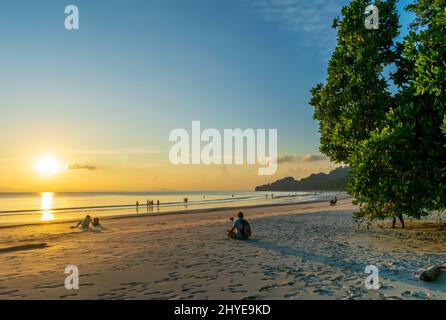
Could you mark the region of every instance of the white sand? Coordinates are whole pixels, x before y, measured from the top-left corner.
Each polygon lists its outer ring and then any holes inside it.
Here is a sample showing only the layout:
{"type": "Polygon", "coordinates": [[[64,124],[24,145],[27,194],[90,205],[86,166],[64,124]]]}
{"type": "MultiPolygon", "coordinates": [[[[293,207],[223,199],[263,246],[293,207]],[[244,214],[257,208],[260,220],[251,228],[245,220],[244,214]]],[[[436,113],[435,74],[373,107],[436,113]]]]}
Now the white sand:
{"type": "Polygon", "coordinates": [[[229,217],[238,211],[232,210],[106,220],[102,221],[107,228],[101,232],[86,232],[70,229],[66,223],[0,229],[0,248],[37,243],[48,243],[46,248],[0,253],[0,299],[386,299],[446,299],[446,279],[442,274],[436,283],[427,283],[417,280],[420,268],[446,261],[444,242],[420,240],[413,236],[413,230],[371,229],[359,228],[353,223],[352,212],[356,210],[347,199],[332,208],[325,203],[304,204],[244,209],[247,219],[252,223],[253,240],[241,241],[227,239],[225,231],[230,225],[229,217]],[[381,289],[368,291],[363,283],[366,277],[364,270],[369,263],[379,267],[381,289]],[[80,272],[80,290],[67,290],[64,286],[66,265],[77,265],[80,272]]]}

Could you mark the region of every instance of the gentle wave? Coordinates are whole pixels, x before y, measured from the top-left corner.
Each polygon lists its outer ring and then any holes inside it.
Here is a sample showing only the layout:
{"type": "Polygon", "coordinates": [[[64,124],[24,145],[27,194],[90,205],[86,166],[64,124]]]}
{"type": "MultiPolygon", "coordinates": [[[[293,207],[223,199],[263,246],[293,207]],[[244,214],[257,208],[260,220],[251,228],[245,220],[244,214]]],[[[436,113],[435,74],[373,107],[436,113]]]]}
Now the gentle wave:
{"type": "Polygon", "coordinates": [[[303,192],[274,192],[274,198],[271,192],[237,192],[175,192],[141,193],[128,192],[118,193],[54,193],[0,194],[0,226],[57,221],[74,220],[82,218],[87,214],[96,217],[111,217],[141,214],[161,213],[222,208],[255,206],[259,205],[295,203],[309,201],[317,201],[329,193],[303,192]],[[145,204],[148,199],[154,201],[154,205],[149,207],[145,204]],[[183,202],[183,198],[188,198],[188,203],[183,202]],[[160,206],[156,205],[156,200],[160,200],[160,206]],[[136,201],[140,203],[136,209],[136,201]]]}

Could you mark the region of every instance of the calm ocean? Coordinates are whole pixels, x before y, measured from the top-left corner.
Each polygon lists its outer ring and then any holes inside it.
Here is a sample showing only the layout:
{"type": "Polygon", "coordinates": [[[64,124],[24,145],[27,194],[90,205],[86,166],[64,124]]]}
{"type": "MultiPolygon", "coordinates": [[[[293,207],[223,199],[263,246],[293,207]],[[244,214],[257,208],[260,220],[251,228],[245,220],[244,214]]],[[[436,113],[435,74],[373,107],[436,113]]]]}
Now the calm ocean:
{"type": "Polygon", "coordinates": [[[328,193],[316,192],[237,192],[232,192],[106,192],[84,193],[53,193],[49,192],[39,193],[0,193],[0,225],[12,225],[51,221],[69,220],[81,218],[87,214],[97,217],[116,216],[157,212],[169,212],[199,209],[258,205],[263,204],[288,203],[297,203],[317,200],[328,195],[328,193]],[[154,206],[147,208],[146,202],[154,200],[154,206]],[[187,203],[183,202],[186,197],[188,199],[187,203]],[[135,205],[139,202],[138,211],[135,205]],[[160,205],[155,205],[159,199],[160,205]],[[270,197],[274,193],[274,198],[270,197]]]}

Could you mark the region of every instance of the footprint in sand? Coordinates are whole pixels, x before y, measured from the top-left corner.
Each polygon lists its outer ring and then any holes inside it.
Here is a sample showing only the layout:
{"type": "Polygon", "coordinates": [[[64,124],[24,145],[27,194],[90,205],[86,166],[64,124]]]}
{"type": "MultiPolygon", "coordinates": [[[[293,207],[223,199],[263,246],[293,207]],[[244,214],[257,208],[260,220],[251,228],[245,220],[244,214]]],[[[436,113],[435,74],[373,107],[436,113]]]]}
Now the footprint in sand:
{"type": "Polygon", "coordinates": [[[19,291],[17,290],[9,290],[11,291],[6,291],[0,292],[0,296],[3,295],[11,295],[19,291]]]}
{"type": "Polygon", "coordinates": [[[59,296],[59,298],[64,299],[64,298],[73,297],[77,296],[77,294],[75,293],[71,293],[73,294],[67,294],[59,296]]]}
{"type": "Polygon", "coordinates": [[[64,284],[56,283],[52,284],[39,284],[35,286],[34,285],[34,289],[51,289],[64,287],[64,284]]]}

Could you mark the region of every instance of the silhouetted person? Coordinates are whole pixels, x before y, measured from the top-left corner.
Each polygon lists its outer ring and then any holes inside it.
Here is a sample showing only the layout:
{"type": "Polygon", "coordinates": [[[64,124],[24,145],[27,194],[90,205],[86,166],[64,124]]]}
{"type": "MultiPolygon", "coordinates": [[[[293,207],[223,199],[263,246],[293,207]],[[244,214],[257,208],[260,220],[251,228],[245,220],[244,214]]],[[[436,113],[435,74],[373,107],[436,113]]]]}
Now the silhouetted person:
{"type": "Polygon", "coordinates": [[[93,219],[92,226],[95,227],[100,227],[101,225],[98,217],[97,217],[93,219]]]}
{"type": "Polygon", "coordinates": [[[231,229],[227,230],[228,232],[228,237],[234,239],[248,239],[251,235],[251,228],[249,223],[244,219],[244,215],[243,212],[239,212],[238,215],[238,219],[234,221],[233,217],[232,219],[231,217],[231,221],[233,221],[233,225],[231,229]]]}
{"type": "Polygon", "coordinates": [[[330,202],[331,207],[332,206],[336,205],[337,201],[338,200],[336,196],[335,195],[334,200],[333,198],[330,202]]]}
{"type": "Polygon", "coordinates": [[[85,229],[89,228],[90,226],[93,222],[90,215],[86,215],[86,217],[82,220],[79,221],[76,226],[72,226],[71,228],[76,228],[80,226],[85,229]]]}
{"type": "MultiPolygon", "coordinates": [[[[398,214],[398,217],[401,223],[403,229],[404,228],[405,228],[404,222],[402,214],[398,214]]],[[[395,228],[396,221],[396,217],[394,215],[392,223],[392,228],[395,228]]]]}
{"type": "Polygon", "coordinates": [[[139,201],[136,201],[136,210],[138,213],[139,207],[139,201]]]}

